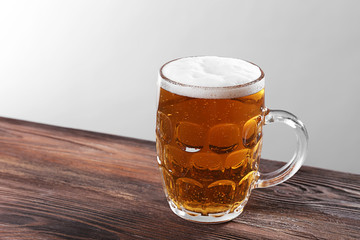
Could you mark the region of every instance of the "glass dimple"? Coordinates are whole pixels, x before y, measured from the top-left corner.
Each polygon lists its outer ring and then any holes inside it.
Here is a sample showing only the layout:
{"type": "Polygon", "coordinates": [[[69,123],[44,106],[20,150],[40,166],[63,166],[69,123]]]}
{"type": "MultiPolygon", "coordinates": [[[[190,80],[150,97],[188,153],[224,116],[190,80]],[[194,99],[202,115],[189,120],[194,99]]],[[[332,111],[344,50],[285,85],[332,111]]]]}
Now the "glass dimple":
{"type": "Polygon", "coordinates": [[[262,118],[261,116],[257,116],[252,118],[245,123],[243,127],[242,136],[243,146],[247,148],[253,148],[258,142],[262,136],[262,124],[263,126],[262,118]]]}
{"type": "Polygon", "coordinates": [[[185,176],[186,174],[189,170],[190,165],[189,156],[185,154],[184,153],[184,152],[176,147],[169,145],[167,145],[163,148],[165,149],[164,154],[164,165],[167,170],[168,168],[168,171],[176,176],[185,176]]]}
{"type": "Polygon", "coordinates": [[[206,133],[204,128],[200,125],[194,123],[186,122],[179,122],[176,127],[175,132],[175,136],[176,142],[180,148],[184,151],[192,153],[197,152],[198,152],[204,147],[205,135],[206,133]]]}
{"type": "Polygon", "coordinates": [[[167,197],[170,197],[170,199],[174,199],[175,195],[174,197],[175,187],[175,183],[173,178],[166,169],[161,167],[160,170],[162,171],[163,177],[163,182],[165,186],[164,190],[165,189],[166,189],[165,193],[167,197]]]}
{"type": "Polygon", "coordinates": [[[241,205],[248,200],[248,197],[252,189],[255,182],[256,171],[251,171],[243,177],[238,184],[236,192],[236,197],[234,198],[238,199],[239,206],[240,205],[241,205]]]}
{"type": "Polygon", "coordinates": [[[156,133],[159,138],[166,143],[168,143],[171,141],[172,135],[172,131],[171,122],[168,116],[165,114],[159,111],[158,110],[157,117],[157,124],[156,133]]]}
{"type": "Polygon", "coordinates": [[[202,170],[218,170],[222,169],[222,158],[218,155],[214,153],[196,153],[191,157],[191,161],[195,168],[202,170]]]}
{"type": "Polygon", "coordinates": [[[261,157],[262,141],[262,137],[252,151],[251,157],[252,159],[252,167],[251,165],[252,170],[257,171],[259,167],[260,157],[261,157]]]}
{"type": "Polygon", "coordinates": [[[232,152],[238,147],[240,139],[241,140],[239,127],[235,124],[227,123],[225,124],[220,124],[215,126],[210,129],[209,134],[209,146],[210,150],[216,153],[222,154],[232,152]]]}
{"type": "Polygon", "coordinates": [[[219,180],[215,182],[214,182],[209,185],[208,184],[209,193],[213,202],[220,204],[232,204],[233,202],[233,198],[235,193],[236,185],[233,181],[229,180],[219,180]]]}
{"type": "Polygon", "coordinates": [[[164,160],[163,153],[163,148],[161,142],[158,138],[157,136],[156,138],[156,145],[157,155],[157,159],[158,163],[160,166],[163,165],[163,158],[164,160]]]}
{"type": "Polygon", "coordinates": [[[236,169],[241,167],[245,167],[247,163],[249,158],[250,152],[248,149],[243,149],[234,152],[228,155],[227,159],[226,157],[224,168],[229,168],[236,169]]]}
{"type": "Polygon", "coordinates": [[[176,181],[176,187],[177,197],[183,200],[183,205],[185,205],[195,203],[201,203],[206,201],[206,196],[204,193],[203,185],[199,182],[193,179],[187,178],[178,178],[176,181]]]}

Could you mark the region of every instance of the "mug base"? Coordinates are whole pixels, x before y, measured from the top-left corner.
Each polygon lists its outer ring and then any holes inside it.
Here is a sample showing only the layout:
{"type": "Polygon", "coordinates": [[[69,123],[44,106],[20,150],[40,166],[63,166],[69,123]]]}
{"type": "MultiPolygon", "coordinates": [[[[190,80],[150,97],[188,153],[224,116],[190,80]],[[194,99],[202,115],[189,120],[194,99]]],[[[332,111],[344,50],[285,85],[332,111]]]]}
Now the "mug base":
{"type": "Polygon", "coordinates": [[[199,223],[214,223],[214,224],[227,222],[232,220],[237,217],[241,214],[243,210],[243,206],[230,213],[229,211],[220,213],[213,214],[203,215],[200,213],[193,212],[183,209],[181,209],[177,208],[175,204],[170,200],[169,199],[169,204],[172,211],[178,216],[186,220],[199,223]]]}

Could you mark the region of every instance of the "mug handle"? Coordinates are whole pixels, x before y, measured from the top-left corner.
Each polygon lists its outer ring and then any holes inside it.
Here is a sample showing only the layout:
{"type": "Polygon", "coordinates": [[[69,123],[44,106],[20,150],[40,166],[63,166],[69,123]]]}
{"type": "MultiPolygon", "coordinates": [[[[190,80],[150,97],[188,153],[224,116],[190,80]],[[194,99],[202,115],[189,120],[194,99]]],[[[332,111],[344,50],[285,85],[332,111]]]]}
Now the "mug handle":
{"type": "Polygon", "coordinates": [[[264,188],[274,186],[283,182],[287,180],[293,176],[299,169],[302,165],[304,161],[307,154],[308,146],[308,134],[306,129],[303,123],[294,115],[288,112],[281,110],[269,110],[268,108],[265,118],[265,125],[278,122],[283,123],[291,127],[295,130],[297,141],[297,148],[291,160],[285,165],[279,169],[269,173],[260,173],[257,181],[255,185],[256,188],[264,188]]]}

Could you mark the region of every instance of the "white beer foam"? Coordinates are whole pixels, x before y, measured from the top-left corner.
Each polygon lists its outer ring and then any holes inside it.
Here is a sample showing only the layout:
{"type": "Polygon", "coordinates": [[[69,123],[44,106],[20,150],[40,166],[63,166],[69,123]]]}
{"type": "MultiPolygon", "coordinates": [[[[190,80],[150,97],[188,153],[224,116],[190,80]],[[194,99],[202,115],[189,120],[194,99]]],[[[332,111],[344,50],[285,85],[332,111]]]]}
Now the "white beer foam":
{"type": "Polygon", "coordinates": [[[260,79],[262,72],[258,66],[240,59],[210,56],[203,56],[199,57],[188,57],[175,60],[164,65],[162,69],[162,73],[164,77],[172,81],[168,81],[160,77],[160,83],[162,88],[175,94],[199,98],[231,98],[245,96],[253,94],[264,88],[264,78],[260,79]],[[246,84],[244,86],[238,86],[246,84]]]}

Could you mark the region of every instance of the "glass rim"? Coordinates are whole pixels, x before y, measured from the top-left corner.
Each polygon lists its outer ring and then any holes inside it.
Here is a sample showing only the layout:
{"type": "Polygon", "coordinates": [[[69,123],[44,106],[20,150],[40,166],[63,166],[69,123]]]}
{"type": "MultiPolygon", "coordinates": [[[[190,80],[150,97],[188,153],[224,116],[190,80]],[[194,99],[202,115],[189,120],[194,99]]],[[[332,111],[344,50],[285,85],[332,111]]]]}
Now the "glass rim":
{"type": "Polygon", "coordinates": [[[163,74],[163,68],[170,63],[181,59],[188,58],[210,57],[214,57],[210,55],[200,55],[198,56],[190,56],[177,58],[169,61],[162,65],[159,71],[159,74],[161,78],[170,84],[171,84],[183,87],[187,87],[213,90],[216,89],[234,89],[246,87],[250,86],[258,82],[262,81],[265,77],[265,75],[263,71],[258,65],[254,63],[240,58],[228,57],[224,57],[222,58],[236,59],[244,61],[251,64],[255,66],[259,69],[261,73],[259,77],[258,78],[246,83],[230,86],[216,86],[212,87],[204,86],[200,86],[182,83],[180,83],[171,79],[167,77],[163,74]]]}

